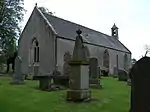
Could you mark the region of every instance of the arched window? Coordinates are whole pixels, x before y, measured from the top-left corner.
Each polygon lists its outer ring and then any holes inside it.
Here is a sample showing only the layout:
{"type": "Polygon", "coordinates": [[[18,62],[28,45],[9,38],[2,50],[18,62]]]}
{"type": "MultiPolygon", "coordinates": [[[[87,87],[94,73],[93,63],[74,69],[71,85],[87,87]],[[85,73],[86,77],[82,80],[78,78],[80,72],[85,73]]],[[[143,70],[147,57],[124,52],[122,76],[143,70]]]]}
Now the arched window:
{"type": "Polygon", "coordinates": [[[33,61],[36,62],[34,63],[39,62],[39,44],[36,38],[32,41],[33,57],[33,61]]]}
{"type": "Polygon", "coordinates": [[[103,66],[109,69],[109,53],[107,49],[104,51],[103,58],[103,66]]]}

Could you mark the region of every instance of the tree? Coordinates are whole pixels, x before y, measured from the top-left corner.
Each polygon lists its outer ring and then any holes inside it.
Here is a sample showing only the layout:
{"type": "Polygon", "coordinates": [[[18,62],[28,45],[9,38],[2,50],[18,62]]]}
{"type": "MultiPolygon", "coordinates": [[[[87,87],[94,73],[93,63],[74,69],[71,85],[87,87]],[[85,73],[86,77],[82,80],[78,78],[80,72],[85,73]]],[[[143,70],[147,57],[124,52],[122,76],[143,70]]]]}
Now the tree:
{"type": "Polygon", "coordinates": [[[145,57],[150,51],[150,46],[146,44],[145,47],[146,52],[145,53],[145,57]]]}
{"type": "Polygon", "coordinates": [[[17,40],[19,36],[21,31],[20,28],[19,24],[23,19],[24,11],[25,11],[23,7],[24,0],[0,0],[0,48],[2,48],[5,54],[6,52],[7,56],[12,55],[13,55],[13,53],[15,49],[16,44],[16,40],[17,40]]]}
{"type": "MultiPolygon", "coordinates": [[[[20,35],[21,31],[20,27],[20,23],[23,19],[24,12],[25,10],[23,6],[24,4],[24,0],[0,0],[0,49],[2,49],[1,56],[5,59],[5,62],[8,62],[12,56],[13,58],[16,50],[16,41],[20,35]]],[[[0,60],[3,61],[4,61],[4,60],[0,60]]]]}
{"type": "Polygon", "coordinates": [[[44,12],[42,13],[47,13],[51,15],[55,14],[54,13],[49,11],[50,10],[44,7],[39,7],[40,11],[44,12]]]}

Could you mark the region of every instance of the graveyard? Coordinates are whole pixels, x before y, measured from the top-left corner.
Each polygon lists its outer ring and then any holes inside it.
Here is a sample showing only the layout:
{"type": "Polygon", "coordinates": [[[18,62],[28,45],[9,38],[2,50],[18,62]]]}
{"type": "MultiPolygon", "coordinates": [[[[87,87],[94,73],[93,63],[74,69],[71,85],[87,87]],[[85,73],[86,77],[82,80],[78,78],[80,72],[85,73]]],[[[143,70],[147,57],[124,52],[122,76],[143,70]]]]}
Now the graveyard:
{"type": "Polygon", "coordinates": [[[66,101],[66,97],[67,91],[65,90],[53,91],[49,92],[43,91],[36,89],[38,86],[38,81],[25,80],[25,84],[21,85],[10,85],[11,80],[11,76],[3,77],[5,76],[0,76],[0,111],[3,112],[16,112],[21,110],[23,112],[99,112],[97,111],[106,112],[126,112],[129,110],[130,106],[130,86],[129,86],[124,82],[120,81],[119,82],[117,78],[107,77],[102,77],[101,82],[104,88],[100,89],[90,89],[92,92],[92,101],[88,102],[79,103],[69,102],[66,101]]]}
{"type": "MultiPolygon", "coordinates": [[[[23,66],[22,62],[24,61],[22,59],[18,54],[15,58],[15,66],[12,75],[8,75],[6,74],[0,77],[0,109],[6,112],[15,112],[21,110],[24,112],[50,112],[48,111],[55,112],[95,112],[99,111],[106,112],[126,112],[130,110],[130,87],[127,82],[127,78],[128,79],[132,78],[128,74],[126,71],[117,69],[116,73],[118,76],[117,78],[115,74],[111,74],[106,70],[102,71],[98,65],[98,59],[94,57],[89,59],[87,56],[87,51],[83,41],[82,35],[81,34],[82,32],[79,28],[76,32],[77,34],[73,51],[72,57],[68,59],[65,59],[67,67],[65,70],[65,74],[62,75],[58,70],[56,66],[54,71],[50,74],[45,74],[39,73],[39,64],[34,64],[34,71],[33,75],[23,74],[22,70],[23,66]]],[[[68,57],[68,53],[64,56],[68,57]]],[[[129,73],[132,74],[133,71],[129,73]]]]}

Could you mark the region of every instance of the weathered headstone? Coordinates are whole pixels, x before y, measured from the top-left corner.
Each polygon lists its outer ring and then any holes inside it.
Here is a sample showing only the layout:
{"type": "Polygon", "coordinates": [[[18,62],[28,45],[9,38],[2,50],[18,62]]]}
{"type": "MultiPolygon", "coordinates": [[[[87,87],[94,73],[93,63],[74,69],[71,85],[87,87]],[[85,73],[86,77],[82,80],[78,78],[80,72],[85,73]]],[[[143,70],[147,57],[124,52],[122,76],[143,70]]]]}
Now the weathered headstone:
{"type": "Polygon", "coordinates": [[[117,67],[114,67],[113,76],[114,78],[118,77],[118,71],[117,67]]]}
{"type": "Polygon", "coordinates": [[[23,75],[21,70],[22,64],[22,60],[20,56],[17,56],[15,60],[15,69],[13,74],[12,81],[11,83],[14,84],[23,84],[24,82],[24,75],[23,75]]]}
{"type": "Polygon", "coordinates": [[[63,75],[69,76],[71,68],[69,64],[69,62],[71,59],[71,54],[68,52],[67,51],[64,55],[64,60],[63,71],[63,75]]]}
{"type": "Polygon", "coordinates": [[[71,68],[71,72],[69,78],[70,78],[70,82],[69,89],[67,92],[67,100],[76,101],[80,101],[90,99],[91,95],[91,91],[89,89],[89,72],[88,74],[89,67],[89,63],[88,63],[86,58],[85,58],[83,41],[81,35],[79,35],[83,32],[81,30],[77,30],[77,32],[78,36],[76,38],[75,45],[73,53],[73,55],[72,59],[69,64],[70,64],[71,68]]]}
{"type": "Polygon", "coordinates": [[[150,57],[144,57],[142,58],[134,64],[132,68],[130,73],[131,79],[131,103],[130,112],[150,112],[150,91],[149,87],[150,83],[150,57]]]}
{"type": "Polygon", "coordinates": [[[100,73],[99,74],[100,70],[99,72],[98,62],[97,58],[90,58],[89,63],[89,68],[90,82],[90,86],[92,87],[101,88],[100,81],[99,77],[100,73]]]}
{"type": "Polygon", "coordinates": [[[124,70],[119,69],[118,72],[118,80],[121,81],[127,81],[128,77],[128,75],[126,71],[124,70]]]}

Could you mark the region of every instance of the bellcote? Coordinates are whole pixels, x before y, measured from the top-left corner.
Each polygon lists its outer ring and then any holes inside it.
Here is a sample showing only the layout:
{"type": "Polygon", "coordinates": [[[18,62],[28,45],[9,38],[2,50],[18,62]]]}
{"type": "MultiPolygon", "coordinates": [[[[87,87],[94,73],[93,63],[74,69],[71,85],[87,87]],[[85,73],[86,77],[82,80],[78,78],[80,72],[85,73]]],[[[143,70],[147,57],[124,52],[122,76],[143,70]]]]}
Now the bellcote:
{"type": "Polygon", "coordinates": [[[110,36],[112,36],[117,39],[118,39],[118,28],[115,24],[115,22],[113,26],[111,29],[112,35],[110,36]]]}

